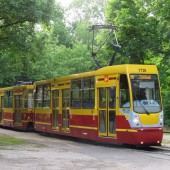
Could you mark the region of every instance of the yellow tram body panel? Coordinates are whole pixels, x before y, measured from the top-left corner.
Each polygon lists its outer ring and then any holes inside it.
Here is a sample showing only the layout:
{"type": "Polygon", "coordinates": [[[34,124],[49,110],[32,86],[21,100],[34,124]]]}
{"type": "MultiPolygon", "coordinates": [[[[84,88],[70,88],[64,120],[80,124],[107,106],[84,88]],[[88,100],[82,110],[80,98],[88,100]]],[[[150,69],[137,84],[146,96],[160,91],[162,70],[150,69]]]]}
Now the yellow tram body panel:
{"type": "Polygon", "coordinates": [[[147,125],[158,124],[159,120],[159,117],[160,113],[155,113],[153,114],[148,114],[150,115],[146,114],[139,114],[139,116],[140,120],[143,125],[147,125]]]}

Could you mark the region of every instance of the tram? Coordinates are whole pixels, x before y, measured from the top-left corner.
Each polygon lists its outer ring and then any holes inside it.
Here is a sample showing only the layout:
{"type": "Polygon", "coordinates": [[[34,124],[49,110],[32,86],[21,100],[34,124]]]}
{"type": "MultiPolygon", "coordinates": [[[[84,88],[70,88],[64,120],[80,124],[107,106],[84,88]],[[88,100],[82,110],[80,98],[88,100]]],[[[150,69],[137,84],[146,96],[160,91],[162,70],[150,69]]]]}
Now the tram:
{"type": "Polygon", "coordinates": [[[34,103],[33,92],[34,86],[32,85],[26,85],[22,86],[15,86],[11,87],[3,88],[0,89],[0,125],[6,127],[10,127],[16,129],[28,130],[32,130],[34,127],[34,103]]]}
{"type": "Polygon", "coordinates": [[[164,116],[162,108],[158,71],[155,65],[146,65],[124,64],[126,65],[108,66],[95,71],[78,74],[35,82],[35,91],[34,95],[35,99],[35,105],[34,126],[36,131],[51,133],[87,139],[100,142],[126,144],[139,145],[160,145],[163,137],[163,128],[164,124],[163,120],[164,116]]]}

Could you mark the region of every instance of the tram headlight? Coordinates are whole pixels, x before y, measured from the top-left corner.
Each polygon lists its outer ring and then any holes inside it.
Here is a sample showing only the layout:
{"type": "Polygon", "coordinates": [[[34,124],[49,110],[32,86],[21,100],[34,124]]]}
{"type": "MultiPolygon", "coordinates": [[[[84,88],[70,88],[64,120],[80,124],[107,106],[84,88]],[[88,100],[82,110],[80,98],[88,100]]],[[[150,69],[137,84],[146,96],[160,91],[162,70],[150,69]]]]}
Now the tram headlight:
{"type": "Polygon", "coordinates": [[[133,121],[135,124],[135,125],[139,126],[139,122],[140,123],[138,118],[134,118],[133,121]]]}

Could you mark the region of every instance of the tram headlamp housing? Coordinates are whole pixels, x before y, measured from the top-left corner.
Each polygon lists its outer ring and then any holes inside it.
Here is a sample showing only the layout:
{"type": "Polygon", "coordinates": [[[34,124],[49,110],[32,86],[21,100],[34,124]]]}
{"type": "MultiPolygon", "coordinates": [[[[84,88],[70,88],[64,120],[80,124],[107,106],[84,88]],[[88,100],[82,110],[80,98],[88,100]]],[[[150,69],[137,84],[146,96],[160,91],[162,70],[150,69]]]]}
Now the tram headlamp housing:
{"type": "Polygon", "coordinates": [[[140,119],[138,115],[139,114],[133,113],[133,119],[132,117],[133,127],[141,127],[140,119]]]}
{"type": "Polygon", "coordinates": [[[125,111],[126,110],[122,111],[125,115],[126,119],[129,123],[131,128],[138,128],[142,127],[140,120],[140,118],[138,114],[133,111],[129,110],[125,112],[125,111]]]}
{"type": "Polygon", "coordinates": [[[163,112],[161,112],[159,118],[159,125],[162,126],[163,126],[164,123],[163,112]]]}

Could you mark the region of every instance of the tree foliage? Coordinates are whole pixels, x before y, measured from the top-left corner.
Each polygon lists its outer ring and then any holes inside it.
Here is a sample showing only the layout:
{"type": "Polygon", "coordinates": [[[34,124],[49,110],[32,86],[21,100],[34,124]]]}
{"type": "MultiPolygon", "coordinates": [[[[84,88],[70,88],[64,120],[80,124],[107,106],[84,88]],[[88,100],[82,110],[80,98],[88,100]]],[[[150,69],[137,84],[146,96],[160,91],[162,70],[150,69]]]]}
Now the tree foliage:
{"type": "Polygon", "coordinates": [[[30,40],[30,35],[32,39],[33,37],[35,30],[35,24],[41,24],[48,25],[53,16],[54,17],[54,5],[55,1],[53,0],[46,1],[40,0],[36,1],[32,0],[26,0],[28,1],[20,0],[17,1],[13,0],[2,0],[0,3],[1,10],[0,11],[0,40],[4,47],[7,46],[16,50],[20,47],[20,49],[30,49],[26,46],[29,46],[30,40]]]}
{"type": "MultiPolygon", "coordinates": [[[[86,28],[94,24],[112,24],[118,26],[117,34],[119,43],[122,48],[115,60],[115,64],[129,63],[148,64],[156,64],[159,70],[164,104],[165,119],[166,124],[170,126],[170,104],[169,100],[170,92],[170,34],[169,30],[170,24],[170,1],[164,0],[102,0],[73,0],[71,4],[67,9],[64,9],[54,0],[0,0],[0,42],[1,46],[0,51],[0,86],[5,86],[14,85],[15,80],[30,80],[34,81],[92,70],[96,68],[91,56],[89,49],[92,36],[86,28]]],[[[103,66],[107,65],[114,52],[113,44],[115,40],[111,37],[107,43],[103,47],[98,55],[98,59],[103,66]]],[[[96,35],[97,43],[102,42],[106,36],[106,32],[102,32],[103,36],[96,35]]]]}
{"type": "Polygon", "coordinates": [[[69,37],[64,21],[64,17],[62,8],[53,0],[43,1],[45,0],[36,0],[38,1],[30,0],[17,0],[19,1],[11,0],[4,0],[0,2],[1,11],[0,9],[0,40],[1,44],[0,55],[0,60],[3,65],[0,69],[0,82],[1,86],[5,86],[13,84],[15,80],[21,79],[28,80],[32,77],[30,76],[36,73],[34,69],[37,65],[36,61],[42,60],[41,56],[45,55],[44,54],[44,48],[45,44],[49,42],[47,39],[51,39],[50,41],[57,45],[63,44],[67,46],[71,45],[68,37],[69,37]]]}
{"type": "Polygon", "coordinates": [[[131,0],[127,1],[123,0],[110,0],[107,10],[107,18],[109,22],[113,23],[118,26],[119,30],[118,32],[119,36],[119,41],[122,47],[121,55],[127,57],[129,63],[135,63],[156,64],[159,70],[162,89],[164,105],[164,108],[166,120],[165,122],[170,126],[170,121],[168,121],[170,117],[170,105],[169,101],[170,89],[170,70],[169,66],[170,62],[170,36],[169,29],[170,23],[169,25],[170,2],[165,0],[160,1],[154,0],[150,1],[148,0],[142,1],[144,0],[131,0]]]}
{"type": "Polygon", "coordinates": [[[148,4],[145,3],[145,1],[137,0],[124,1],[120,0],[111,0],[108,6],[107,17],[108,15],[108,22],[110,22],[118,26],[119,41],[121,42],[122,50],[122,56],[128,57],[130,63],[145,63],[145,62],[150,56],[150,51],[155,52],[158,50],[160,41],[158,36],[158,31],[157,27],[158,21],[151,15],[151,11],[148,8],[148,4]]]}

